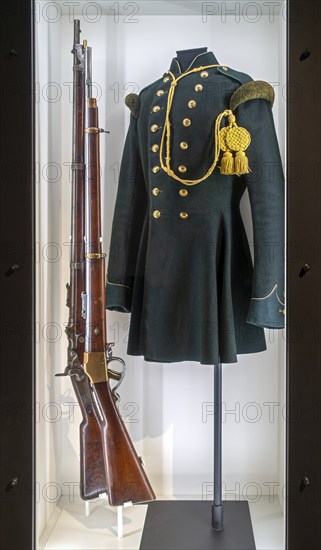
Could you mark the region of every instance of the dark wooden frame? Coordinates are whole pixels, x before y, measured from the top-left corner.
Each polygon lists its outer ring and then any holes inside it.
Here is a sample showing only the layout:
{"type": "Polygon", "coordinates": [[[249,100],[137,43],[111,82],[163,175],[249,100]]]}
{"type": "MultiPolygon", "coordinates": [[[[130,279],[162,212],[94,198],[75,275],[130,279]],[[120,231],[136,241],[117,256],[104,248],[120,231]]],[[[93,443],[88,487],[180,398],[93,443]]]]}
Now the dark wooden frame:
{"type": "MultiPolygon", "coordinates": [[[[1,184],[0,188],[1,260],[0,285],[1,290],[0,325],[1,329],[0,440],[0,470],[1,488],[0,511],[0,547],[9,549],[34,549],[35,503],[35,454],[34,421],[35,397],[34,384],[35,362],[35,246],[34,213],[35,204],[34,113],[34,35],[33,0],[15,0],[1,3],[0,11],[1,69],[1,184]],[[20,267],[15,269],[8,271],[14,264],[20,267]]],[[[321,441],[320,418],[321,372],[320,320],[321,313],[320,286],[321,203],[320,190],[321,115],[320,108],[321,0],[289,0],[287,16],[287,43],[288,47],[287,74],[288,85],[287,110],[287,243],[287,398],[288,414],[287,431],[286,548],[290,550],[317,549],[321,547],[321,510],[320,499],[321,441]]]]}
{"type": "Polygon", "coordinates": [[[1,262],[0,281],[1,295],[0,318],[1,335],[0,388],[0,470],[1,488],[0,511],[0,547],[7,550],[34,548],[35,488],[35,417],[35,386],[34,382],[35,364],[35,251],[34,211],[35,205],[34,180],[35,176],[34,141],[34,30],[33,1],[14,0],[9,2],[2,2],[0,7],[1,75],[1,153],[0,214],[1,262]]]}
{"type": "Polygon", "coordinates": [[[287,432],[287,503],[286,524],[287,548],[291,550],[316,549],[321,547],[321,516],[320,493],[321,452],[320,410],[321,380],[320,318],[321,314],[320,291],[321,277],[320,273],[321,215],[320,186],[321,122],[320,99],[321,51],[321,0],[290,1],[287,30],[288,57],[287,70],[288,91],[287,104],[287,165],[288,169],[287,220],[287,313],[288,317],[287,338],[287,407],[288,411],[287,432]]]}

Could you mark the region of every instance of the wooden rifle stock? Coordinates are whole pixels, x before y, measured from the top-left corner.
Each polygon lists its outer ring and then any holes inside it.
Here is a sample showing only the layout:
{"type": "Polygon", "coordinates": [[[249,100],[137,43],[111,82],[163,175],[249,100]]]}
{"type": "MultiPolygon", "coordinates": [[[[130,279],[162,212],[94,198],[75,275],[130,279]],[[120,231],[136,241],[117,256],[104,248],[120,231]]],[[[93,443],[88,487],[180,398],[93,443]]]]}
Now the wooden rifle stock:
{"type": "Polygon", "coordinates": [[[96,99],[88,98],[87,127],[85,131],[87,136],[86,225],[85,237],[86,249],[86,315],[84,369],[91,382],[99,415],[101,419],[101,436],[105,469],[108,486],[109,504],[114,505],[121,505],[127,502],[137,503],[154,500],[155,496],[148,480],[141,461],[136,452],[115,403],[108,380],[108,361],[106,357],[106,313],[105,290],[105,256],[101,249],[101,211],[100,188],[100,159],[99,140],[98,109],[96,99]]]}
{"type": "Polygon", "coordinates": [[[121,505],[127,502],[137,503],[150,501],[156,498],[143,468],[141,460],[137,454],[111,395],[109,384],[105,382],[99,382],[93,385],[94,391],[99,405],[103,411],[102,436],[106,471],[108,475],[108,489],[109,503],[112,505],[121,505]]]}
{"type": "Polygon", "coordinates": [[[97,498],[100,494],[107,493],[107,482],[103,457],[103,453],[101,439],[101,434],[100,419],[97,418],[97,413],[92,401],[92,393],[88,377],[82,373],[82,375],[77,381],[77,375],[72,377],[72,383],[81,411],[83,419],[80,425],[79,433],[80,453],[80,495],[83,500],[91,500],[97,498]]]}

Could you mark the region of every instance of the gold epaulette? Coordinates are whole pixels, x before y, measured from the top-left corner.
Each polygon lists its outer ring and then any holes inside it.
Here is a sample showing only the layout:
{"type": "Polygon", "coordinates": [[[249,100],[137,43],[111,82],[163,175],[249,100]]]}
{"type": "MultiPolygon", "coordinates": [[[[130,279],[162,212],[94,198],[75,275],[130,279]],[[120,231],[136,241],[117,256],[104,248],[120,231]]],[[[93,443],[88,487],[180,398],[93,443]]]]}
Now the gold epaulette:
{"type": "Polygon", "coordinates": [[[246,101],[254,99],[263,99],[269,102],[272,108],[275,98],[275,93],[273,87],[267,82],[259,80],[254,80],[245,83],[235,90],[230,99],[230,108],[233,112],[238,106],[246,101]]]}
{"type": "Polygon", "coordinates": [[[129,93],[124,99],[124,101],[126,105],[130,110],[133,116],[137,119],[139,115],[140,108],[140,104],[139,97],[138,95],[134,93],[129,93]]]}

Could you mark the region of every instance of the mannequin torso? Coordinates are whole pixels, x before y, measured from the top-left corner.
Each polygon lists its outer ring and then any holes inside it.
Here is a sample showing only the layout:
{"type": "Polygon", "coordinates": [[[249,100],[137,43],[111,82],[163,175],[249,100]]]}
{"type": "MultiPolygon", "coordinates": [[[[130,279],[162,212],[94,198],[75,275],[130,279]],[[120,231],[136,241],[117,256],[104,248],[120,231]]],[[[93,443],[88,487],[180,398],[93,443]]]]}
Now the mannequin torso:
{"type": "Polygon", "coordinates": [[[178,51],[176,52],[177,56],[176,58],[181,68],[182,72],[185,72],[188,68],[197,55],[207,52],[207,47],[202,47],[204,48],[197,48],[185,50],[178,51]]]}

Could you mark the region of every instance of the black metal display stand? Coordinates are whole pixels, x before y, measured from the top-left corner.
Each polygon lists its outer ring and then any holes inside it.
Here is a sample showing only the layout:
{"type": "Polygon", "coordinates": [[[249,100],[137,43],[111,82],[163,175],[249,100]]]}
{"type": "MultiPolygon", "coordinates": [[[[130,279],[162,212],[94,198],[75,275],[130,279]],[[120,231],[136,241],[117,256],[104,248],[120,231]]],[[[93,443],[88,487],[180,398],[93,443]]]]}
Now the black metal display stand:
{"type": "Polygon", "coordinates": [[[157,501],[149,504],[148,508],[140,548],[142,550],[256,550],[248,502],[244,501],[222,501],[222,363],[214,366],[214,502],[200,501],[157,501]]]}

